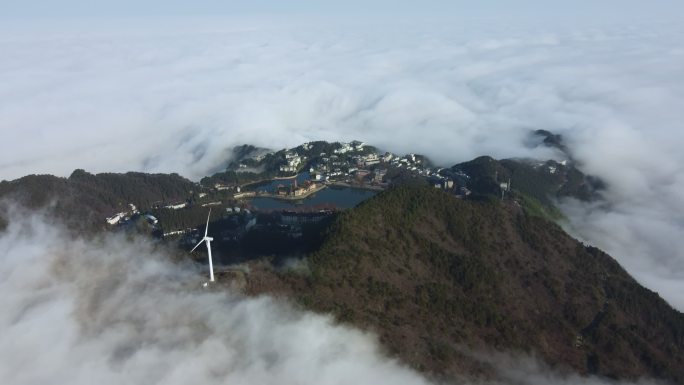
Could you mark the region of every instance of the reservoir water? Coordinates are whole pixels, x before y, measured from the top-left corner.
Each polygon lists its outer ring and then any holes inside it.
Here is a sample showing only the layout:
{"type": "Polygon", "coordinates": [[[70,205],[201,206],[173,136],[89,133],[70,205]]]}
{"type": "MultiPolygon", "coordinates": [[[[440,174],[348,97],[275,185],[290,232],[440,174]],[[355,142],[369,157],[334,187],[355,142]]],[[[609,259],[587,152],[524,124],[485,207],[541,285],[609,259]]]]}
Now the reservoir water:
{"type": "Polygon", "coordinates": [[[269,181],[255,183],[245,186],[245,191],[255,191],[262,192],[275,193],[279,185],[282,185],[287,187],[292,185],[295,179],[299,185],[303,185],[306,181],[310,180],[310,174],[307,172],[302,172],[295,178],[283,179],[276,179],[269,181]]]}
{"type": "Polygon", "coordinates": [[[254,208],[264,210],[281,210],[309,208],[328,206],[332,206],[339,209],[351,208],[379,193],[376,191],[347,187],[330,186],[301,200],[284,200],[267,197],[258,197],[250,199],[249,202],[254,208]]]}

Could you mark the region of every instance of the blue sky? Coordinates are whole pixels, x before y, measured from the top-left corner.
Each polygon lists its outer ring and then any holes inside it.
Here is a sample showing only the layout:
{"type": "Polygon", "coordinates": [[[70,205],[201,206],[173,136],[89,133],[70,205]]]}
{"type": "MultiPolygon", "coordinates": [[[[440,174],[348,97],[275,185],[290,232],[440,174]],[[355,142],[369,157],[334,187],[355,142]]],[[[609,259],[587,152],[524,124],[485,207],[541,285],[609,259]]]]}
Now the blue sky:
{"type": "Polygon", "coordinates": [[[603,17],[638,16],[652,17],[669,16],[684,11],[684,6],[681,1],[667,0],[640,1],[636,0],[579,0],[562,2],[538,0],[485,0],[475,1],[453,0],[424,0],[420,1],[402,0],[358,0],[336,1],[296,0],[287,1],[269,0],[236,1],[206,0],[187,1],[181,0],[152,0],[146,1],[124,0],[115,1],[109,0],[4,0],[0,6],[0,18],[71,18],[94,17],[129,17],[159,15],[233,15],[256,14],[324,14],[340,15],[391,14],[395,15],[434,14],[444,15],[445,11],[454,15],[495,15],[522,14],[530,16],[557,15],[587,15],[603,17]]]}

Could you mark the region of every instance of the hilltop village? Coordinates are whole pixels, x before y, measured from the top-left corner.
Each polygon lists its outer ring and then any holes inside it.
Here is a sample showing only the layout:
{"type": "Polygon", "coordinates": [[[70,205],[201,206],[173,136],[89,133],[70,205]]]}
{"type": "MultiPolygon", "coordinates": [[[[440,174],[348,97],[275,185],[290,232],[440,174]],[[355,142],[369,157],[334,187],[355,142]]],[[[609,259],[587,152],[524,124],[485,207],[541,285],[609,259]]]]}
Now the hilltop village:
{"type": "MultiPolygon", "coordinates": [[[[237,151],[242,155],[230,164],[227,172],[207,179],[215,181],[213,187],[219,190],[234,189],[239,193],[238,197],[245,197],[247,192],[251,192],[255,195],[273,194],[280,197],[297,196],[305,196],[323,185],[332,185],[381,190],[386,188],[398,179],[417,178],[424,179],[436,187],[451,190],[457,185],[452,175],[445,175],[442,168],[434,168],[426,157],[416,154],[409,154],[402,156],[388,152],[381,152],[376,148],[357,141],[346,143],[309,142],[294,148],[272,152],[250,146],[243,146],[237,151]],[[284,182],[275,186],[276,190],[260,189],[258,183],[239,184],[240,180],[249,181],[250,177],[254,180],[271,178],[284,182]],[[296,183],[303,177],[305,183],[296,183]],[[294,183],[287,182],[288,179],[295,179],[294,183]]],[[[455,176],[461,179],[461,186],[465,187],[466,174],[455,176]]],[[[466,188],[458,191],[466,194],[466,188]]]]}
{"type": "Polygon", "coordinates": [[[384,190],[402,186],[422,186],[421,192],[439,192],[459,199],[490,200],[507,200],[537,215],[553,220],[563,215],[553,206],[556,198],[570,197],[587,201],[600,199],[603,182],[579,171],[569,155],[562,156],[562,146],[547,140],[551,134],[544,132],[533,132],[531,142],[558,149],[562,160],[506,159],[497,160],[485,155],[445,168],[434,166],[426,157],[419,154],[398,155],[357,141],[347,143],[316,141],[277,151],[245,145],[233,148],[221,171],[195,182],[176,174],[153,174],[137,172],[92,174],[78,168],[67,178],[44,175],[30,175],[15,181],[0,181],[0,195],[23,197],[25,204],[37,207],[50,201],[56,195],[63,197],[55,210],[61,216],[88,208],[89,216],[73,224],[88,230],[136,231],[181,244],[190,244],[198,238],[198,228],[205,226],[210,209],[210,232],[219,250],[259,250],[260,255],[274,255],[265,245],[284,245],[276,250],[291,250],[311,244],[340,211],[355,207],[384,190]]]}
{"type": "Polygon", "coordinates": [[[427,184],[464,198],[471,193],[466,186],[469,176],[462,172],[433,167],[427,157],[417,154],[398,155],[390,152],[381,152],[377,148],[358,141],[346,143],[307,142],[297,147],[273,151],[247,145],[235,147],[233,158],[224,171],[203,179],[185,200],[174,202],[159,202],[143,213],[131,204],[129,210],[119,212],[105,219],[109,225],[124,228],[146,224],[149,232],[163,238],[182,237],[190,245],[197,237],[196,230],[209,208],[213,209],[212,215],[219,241],[239,241],[251,230],[277,232],[289,238],[300,238],[305,235],[301,227],[322,221],[337,211],[351,206],[394,184],[405,183],[427,184]],[[326,194],[326,189],[331,189],[330,198],[326,194]],[[288,203],[273,204],[279,201],[288,203]]]}

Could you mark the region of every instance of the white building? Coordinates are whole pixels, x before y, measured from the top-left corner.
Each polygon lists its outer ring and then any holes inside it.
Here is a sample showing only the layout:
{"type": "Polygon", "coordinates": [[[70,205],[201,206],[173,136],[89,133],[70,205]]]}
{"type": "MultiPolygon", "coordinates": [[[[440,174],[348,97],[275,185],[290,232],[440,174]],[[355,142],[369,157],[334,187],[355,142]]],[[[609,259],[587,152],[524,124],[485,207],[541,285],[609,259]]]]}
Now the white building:
{"type": "Polygon", "coordinates": [[[380,162],[379,156],[376,154],[370,154],[365,157],[364,162],[365,165],[368,166],[372,165],[377,164],[380,162]]]}
{"type": "Polygon", "coordinates": [[[176,230],[178,231],[174,231],[168,232],[163,234],[164,237],[183,234],[187,231],[185,230],[176,230]]]}
{"type": "Polygon", "coordinates": [[[106,220],[110,225],[114,225],[118,224],[120,220],[124,218],[126,215],[126,213],[124,212],[120,212],[111,217],[107,218],[106,220]]]}
{"type": "Polygon", "coordinates": [[[351,144],[347,143],[341,143],[341,147],[337,149],[334,150],[334,153],[341,154],[343,154],[353,150],[354,147],[351,144]]]}
{"type": "Polygon", "coordinates": [[[203,204],[202,203],[202,207],[215,206],[219,205],[223,202],[219,201],[213,201],[215,202],[210,202],[203,204]]]}
{"type": "Polygon", "coordinates": [[[158,223],[158,219],[157,218],[150,214],[146,214],[145,216],[151,224],[156,225],[158,223]]]}

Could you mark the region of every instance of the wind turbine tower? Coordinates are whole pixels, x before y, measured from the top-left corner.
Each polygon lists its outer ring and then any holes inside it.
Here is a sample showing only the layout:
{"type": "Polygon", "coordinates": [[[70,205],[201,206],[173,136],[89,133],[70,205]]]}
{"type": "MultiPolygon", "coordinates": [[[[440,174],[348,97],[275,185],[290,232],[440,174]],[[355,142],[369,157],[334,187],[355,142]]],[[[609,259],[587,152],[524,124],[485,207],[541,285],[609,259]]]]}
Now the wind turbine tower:
{"type": "Polygon", "coordinates": [[[213,239],[212,237],[208,237],[208,226],[211,213],[211,209],[210,209],[206,224],[204,237],[200,240],[198,244],[191,250],[191,253],[205,241],[207,247],[208,253],[208,257],[210,273],[210,282],[215,282],[214,276],[212,256],[211,250],[211,246],[210,244],[213,239]]]}

